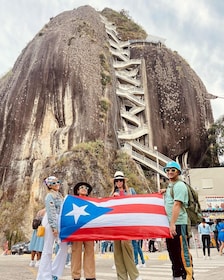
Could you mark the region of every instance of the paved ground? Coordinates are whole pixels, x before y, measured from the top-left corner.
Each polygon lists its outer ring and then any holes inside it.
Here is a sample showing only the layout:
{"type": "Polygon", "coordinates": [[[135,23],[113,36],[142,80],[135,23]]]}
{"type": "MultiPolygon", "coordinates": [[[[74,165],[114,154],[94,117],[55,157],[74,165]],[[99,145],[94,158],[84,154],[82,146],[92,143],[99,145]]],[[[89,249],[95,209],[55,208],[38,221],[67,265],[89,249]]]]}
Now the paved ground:
{"type": "MultiPolygon", "coordinates": [[[[7,280],[11,279],[22,280],[36,280],[37,268],[29,267],[30,255],[7,255],[9,256],[0,255],[0,280],[7,280]]],[[[202,256],[202,249],[194,250],[191,251],[194,259],[195,280],[216,279],[224,279],[224,256],[219,256],[215,248],[211,248],[212,260],[206,259],[205,261],[202,256]]],[[[143,280],[167,280],[172,279],[171,274],[170,262],[166,251],[162,252],[150,253],[145,253],[147,267],[138,269],[143,280]]],[[[113,253],[107,253],[103,255],[96,253],[96,262],[97,280],[116,280],[116,271],[112,270],[113,260],[113,253]]],[[[65,268],[64,273],[60,280],[71,280],[70,272],[70,268],[65,268]]]]}

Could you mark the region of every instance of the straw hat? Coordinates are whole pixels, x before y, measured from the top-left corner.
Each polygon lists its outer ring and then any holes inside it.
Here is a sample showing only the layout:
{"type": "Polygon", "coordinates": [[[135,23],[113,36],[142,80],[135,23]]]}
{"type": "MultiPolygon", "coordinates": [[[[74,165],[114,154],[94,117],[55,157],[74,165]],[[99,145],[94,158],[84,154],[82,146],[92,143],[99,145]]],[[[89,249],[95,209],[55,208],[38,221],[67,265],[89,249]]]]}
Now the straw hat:
{"type": "Polygon", "coordinates": [[[113,180],[117,180],[118,179],[123,180],[127,180],[127,178],[125,177],[123,172],[121,171],[116,171],[114,175],[113,180]]]}

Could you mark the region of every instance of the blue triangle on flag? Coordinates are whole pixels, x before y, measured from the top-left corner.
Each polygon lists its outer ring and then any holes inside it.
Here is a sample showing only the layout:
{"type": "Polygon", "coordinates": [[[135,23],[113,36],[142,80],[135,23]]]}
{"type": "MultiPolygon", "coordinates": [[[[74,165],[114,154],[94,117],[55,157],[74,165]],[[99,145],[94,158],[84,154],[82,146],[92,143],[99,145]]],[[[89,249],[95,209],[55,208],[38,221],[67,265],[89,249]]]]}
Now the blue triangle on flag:
{"type": "Polygon", "coordinates": [[[76,196],[68,195],[65,199],[61,213],[60,230],[60,236],[64,237],[63,238],[63,239],[67,237],[64,236],[69,236],[72,234],[84,225],[98,217],[113,210],[112,208],[102,207],[94,205],[91,201],[88,201],[84,199],[80,198],[76,196]]]}

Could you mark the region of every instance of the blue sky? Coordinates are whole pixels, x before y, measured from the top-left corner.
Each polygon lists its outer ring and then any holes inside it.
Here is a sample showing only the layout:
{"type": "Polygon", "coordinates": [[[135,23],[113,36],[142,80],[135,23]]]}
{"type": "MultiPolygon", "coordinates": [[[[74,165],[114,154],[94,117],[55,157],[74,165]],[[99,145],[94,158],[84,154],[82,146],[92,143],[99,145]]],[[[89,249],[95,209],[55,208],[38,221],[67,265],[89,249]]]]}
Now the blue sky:
{"type": "Polygon", "coordinates": [[[1,7],[0,12],[0,77],[8,72],[12,67],[20,53],[33,38],[40,29],[48,22],[50,18],[66,10],[70,10],[85,5],[89,5],[98,10],[108,7],[118,11],[125,9],[133,20],[144,28],[148,34],[158,36],[166,39],[165,43],[167,47],[174,51],[176,51],[187,61],[204,83],[209,93],[223,97],[211,101],[215,120],[224,114],[224,24],[224,0],[128,0],[92,0],[88,1],[74,0],[0,0],[1,7]]]}

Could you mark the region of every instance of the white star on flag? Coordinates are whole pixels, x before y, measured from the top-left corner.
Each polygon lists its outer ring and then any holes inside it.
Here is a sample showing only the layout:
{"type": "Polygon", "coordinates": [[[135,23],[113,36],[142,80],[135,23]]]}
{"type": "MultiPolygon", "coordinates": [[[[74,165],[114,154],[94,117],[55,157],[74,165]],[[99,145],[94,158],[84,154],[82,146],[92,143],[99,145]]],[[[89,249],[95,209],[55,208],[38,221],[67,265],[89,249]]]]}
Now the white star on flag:
{"type": "Polygon", "coordinates": [[[87,205],[79,207],[77,205],[73,204],[72,203],[73,207],[73,210],[66,214],[66,216],[74,216],[75,223],[77,223],[80,216],[82,216],[91,215],[85,211],[85,209],[87,206],[87,205]]]}

